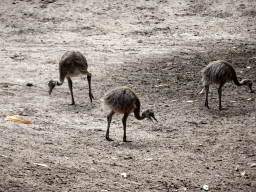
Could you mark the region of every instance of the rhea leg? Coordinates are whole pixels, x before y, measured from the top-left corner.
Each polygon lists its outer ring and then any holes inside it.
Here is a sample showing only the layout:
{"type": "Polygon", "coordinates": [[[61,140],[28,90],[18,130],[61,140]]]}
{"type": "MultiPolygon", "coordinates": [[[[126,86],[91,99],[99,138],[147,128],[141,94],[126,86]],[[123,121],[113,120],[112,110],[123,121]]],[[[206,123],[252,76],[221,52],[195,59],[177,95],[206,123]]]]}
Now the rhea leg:
{"type": "Polygon", "coordinates": [[[106,139],[109,141],[113,141],[113,140],[109,138],[109,134],[110,124],[112,120],[112,115],[113,117],[114,113],[112,110],[107,117],[108,123],[108,125],[106,135],[106,139]]]}
{"type": "Polygon", "coordinates": [[[72,102],[71,105],[74,105],[75,104],[73,94],[72,85],[72,81],[70,77],[66,77],[66,78],[68,82],[69,87],[71,95],[72,102]]]}
{"type": "Polygon", "coordinates": [[[94,98],[91,91],[91,74],[90,74],[86,76],[88,77],[87,78],[89,87],[89,94],[90,100],[92,103],[92,99],[94,99],[94,98]]]}
{"type": "Polygon", "coordinates": [[[122,120],[124,132],[123,139],[124,142],[129,142],[131,141],[127,141],[126,138],[126,122],[129,114],[127,113],[125,113],[122,120]]]}
{"type": "Polygon", "coordinates": [[[205,86],[206,90],[206,96],[205,105],[209,110],[208,101],[208,97],[209,89],[209,85],[207,85],[205,86]]]}
{"type": "Polygon", "coordinates": [[[223,110],[225,108],[222,108],[221,104],[221,100],[222,88],[223,84],[220,84],[218,91],[219,97],[219,110],[223,110]]]}

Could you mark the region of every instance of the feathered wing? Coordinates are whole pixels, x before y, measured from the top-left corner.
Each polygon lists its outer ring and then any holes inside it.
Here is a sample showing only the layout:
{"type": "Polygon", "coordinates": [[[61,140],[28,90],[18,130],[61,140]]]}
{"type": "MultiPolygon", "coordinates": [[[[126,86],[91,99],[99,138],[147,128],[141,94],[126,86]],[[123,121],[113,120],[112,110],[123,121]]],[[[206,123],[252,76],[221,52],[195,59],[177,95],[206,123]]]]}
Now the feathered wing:
{"type": "Polygon", "coordinates": [[[209,64],[201,71],[202,73],[202,82],[203,86],[205,86],[211,84],[211,83],[222,84],[233,79],[233,77],[236,77],[235,71],[231,65],[224,61],[214,61],[209,64]]]}
{"type": "Polygon", "coordinates": [[[136,104],[136,100],[134,94],[130,90],[125,87],[119,87],[107,93],[104,97],[105,104],[112,110],[115,112],[124,114],[125,113],[129,113],[133,111],[137,105],[136,104]]]}

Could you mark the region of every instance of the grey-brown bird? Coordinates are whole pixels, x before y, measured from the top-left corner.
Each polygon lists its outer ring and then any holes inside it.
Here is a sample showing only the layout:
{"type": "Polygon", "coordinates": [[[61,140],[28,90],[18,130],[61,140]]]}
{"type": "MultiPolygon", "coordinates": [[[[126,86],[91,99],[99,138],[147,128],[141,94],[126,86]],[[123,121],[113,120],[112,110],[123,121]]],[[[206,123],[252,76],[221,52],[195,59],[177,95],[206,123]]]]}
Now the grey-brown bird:
{"type": "Polygon", "coordinates": [[[209,85],[213,83],[218,84],[219,84],[218,92],[219,96],[219,109],[221,110],[223,109],[221,103],[221,96],[222,88],[224,84],[230,81],[233,81],[237,86],[241,86],[245,85],[248,86],[252,93],[254,92],[252,89],[252,81],[245,79],[240,82],[238,81],[236,73],[234,68],[227,62],[222,60],[218,60],[210,63],[201,71],[202,73],[202,83],[203,85],[206,89],[206,95],[205,106],[209,109],[208,102],[209,85]]]}
{"type": "Polygon", "coordinates": [[[89,95],[91,103],[93,98],[94,100],[94,98],[91,92],[91,73],[87,72],[88,66],[86,59],[83,54],[77,51],[67,51],[62,57],[59,63],[59,76],[60,82],[52,80],[50,80],[48,84],[49,88],[49,94],[51,94],[55,86],[61,86],[64,82],[65,77],[67,79],[71,95],[72,102],[71,105],[75,104],[72,87],[72,82],[71,77],[74,77],[80,75],[87,75],[87,78],[89,86],[89,95]]]}
{"type": "Polygon", "coordinates": [[[112,116],[116,113],[124,114],[122,120],[124,132],[123,137],[123,141],[127,143],[126,134],[126,122],[129,115],[134,112],[135,118],[139,119],[137,120],[143,120],[141,119],[147,118],[151,120],[153,119],[157,121],[157,120],[154,115],[153,111],[148,109],[143,112],[142,111],[142,115],[140,115],[140,101],[138,97],[135,92],[131,89],[127,87],[119,87],[110,91],[104,95],[104,101],[105,103],[111,110],[107,117],[108,122],[106,135],[106,139],[109,141],[113,141],[113,140],[109,138],[109,133],[110,125],[112,118],[112,116]]]}

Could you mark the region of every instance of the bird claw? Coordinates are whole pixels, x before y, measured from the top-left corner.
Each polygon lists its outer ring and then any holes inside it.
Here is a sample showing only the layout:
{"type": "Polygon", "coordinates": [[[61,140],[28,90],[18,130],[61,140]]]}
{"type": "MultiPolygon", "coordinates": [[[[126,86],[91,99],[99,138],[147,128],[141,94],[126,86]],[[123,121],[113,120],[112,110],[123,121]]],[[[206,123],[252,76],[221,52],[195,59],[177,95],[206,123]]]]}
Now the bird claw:
{"type": "Polygon", "coordinates": [[[91,103],[93,98],[94,100],[94,97],[90,92],[89,95],[91,103]]]}
{"type": "Polygon", "coordinates": [[[114,141],[115,140],[108,138],[110,137],[106,137],[106,140],[110,141],[114,141]]]}
{"type": "Polygon", "coordinates": [[[225,108],[221,107],[218,109],[223,111],[224,110],[228,110],[230,108],[225,108]]]}

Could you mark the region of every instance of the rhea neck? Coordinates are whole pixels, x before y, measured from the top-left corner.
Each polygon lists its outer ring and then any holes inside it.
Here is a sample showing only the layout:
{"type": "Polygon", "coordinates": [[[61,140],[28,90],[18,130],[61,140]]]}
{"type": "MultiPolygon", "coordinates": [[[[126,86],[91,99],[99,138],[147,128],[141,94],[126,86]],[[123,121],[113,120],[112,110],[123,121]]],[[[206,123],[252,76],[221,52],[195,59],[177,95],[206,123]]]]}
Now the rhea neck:
{"type": "Polygon", "coordinates": [[[142,113],[142,115],[140,115],[140,106],[136,108],[134,112],[135,116],[136,119],[141,120],[145,119],[147,117],[145,113],[142,113]]]}
{"type": "Polygon", "coordinates": [[[239,83],[238,79],[236,83],[236,81],[234,81],[237,86],[240,86],[247,85],[247,80],[243,79],[245,80],[241,80],[239,83]]]}

